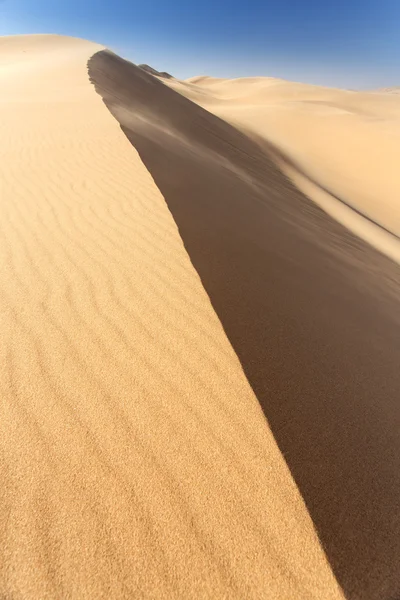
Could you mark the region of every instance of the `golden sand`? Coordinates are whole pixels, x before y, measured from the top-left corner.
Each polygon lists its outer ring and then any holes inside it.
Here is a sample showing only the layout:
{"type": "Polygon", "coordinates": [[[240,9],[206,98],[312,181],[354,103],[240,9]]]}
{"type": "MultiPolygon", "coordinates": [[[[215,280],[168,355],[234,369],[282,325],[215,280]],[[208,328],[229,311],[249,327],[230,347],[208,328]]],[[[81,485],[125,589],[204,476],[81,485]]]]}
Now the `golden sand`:
{"type": "Polygon", "coordinates": [[[379,587],[388,596],[395,588],[397,478],[395,436],[398,383],[395,355],[399,280],[397,266],[348,233],[289,184],[276,165],[283,167],[313,199],[346,206],[353,220],[362,219],[360,236],[382,237],[386,253],[396,259],[399,178],[393,178],[400,101],[390,94],[360,95],[259,78],[234,81],[195,78],[187,82],[168,80],[168,85],[89,42],[56,36],[0,37],[1,181],[0,257],[1,362],[0,467],[0,597],[16,599],[180,599],[331,600],[343,598],[342,584],[349,598],[371,600],[379,587]],[[362,518],[368,519],[374,533],[369,535],[362,518]],[[386,401],[380,413],[373,399],[386,401]],[[375,468],[378,487],[368,479],[375,468]],[[372,547],[363,548],[365,534],[372,547]],[[360,496],[368,496],[361,511],[360,496]]]}

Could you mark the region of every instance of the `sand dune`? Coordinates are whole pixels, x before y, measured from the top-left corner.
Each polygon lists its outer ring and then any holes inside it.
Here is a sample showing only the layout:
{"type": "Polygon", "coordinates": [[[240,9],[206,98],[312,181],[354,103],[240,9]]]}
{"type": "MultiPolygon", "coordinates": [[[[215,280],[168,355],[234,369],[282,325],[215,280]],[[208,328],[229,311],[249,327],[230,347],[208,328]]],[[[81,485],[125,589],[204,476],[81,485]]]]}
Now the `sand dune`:
{"type": "Polygon", "coordinates": [[[90,43],[55,37],[37,36],[3,39],[0,46],[7,68],[1,71],[1,166],[2,196],[1,241],[1,394],[0,595],[9,598],[283,598],[341,598],[340,594],[304,504],[255,397],[180,238],[177,227],[153,179],[92,86],[87,73],[87,59],[99,49],[90,43]]]}
{"type": "Polygon", "coordinates": [[[382,88],[375,90],[377,93],[382,93],[399,94],[400,92],[400,87],[398,87],[394,86],[396,87],[382,88]]]}
{"type": "Polygon", "coordinates": [[[348,598],[391,598],[399,588],[400,533],[399,528],[400,451],[398,398],[400,385],[398,296],[399,292],[399,267],[338,225],[293,187],[270,159],[276,152],[265,139],[262,145],[216,117],[111,53],[99,52],[89,62],[89,75],[105,102],[149,170],[162,193],[179,228],[184,244],[253,388],[305,500],[335,573],[348,598]]]}
{"type": "Polygon", "coordinates": [[[264,137],[287,158],[280,164],[299,186],[333,216],[395,260],[400,263],[400,209],[398,199],[400,195],[400,178],[398,174],[398,156],[400,145],[400,99],[394,95],[340,90],[290,82],[272,78],[244,78],[233,80],[217,80],[201,76],[183,82],[171,81],[170,86],[212,112],[259,139],[264,137]]]}
{"type": "Polygon", "coordinates": [[[165,78],[169,79],[173,76],[166,72],[160,72],[150,66],[146,64],[139,64],[138,66],[143,70],[153,75],[161,78],[165,78]]]}
{"type": "MultiPolygon", "coordinates": [[[[278,166],[304,172],[322,194],[328,187],[326,165],[335,149],[314,158],[312,142],[297,161],[295,132],[286,135],[283,116],[271,132],[267,95],[291,94],[290,85],[279,80],[224,81],[198,77],[186,82],[158,78],[92,43],[55,36],[0,37],[2,217],[0,221],[1,391],[0,596],[15,598],[209,598],[394,600],[400,587],[399,475],[399,266],[338,224],[290,183],[278,166]]],[[[394,237],[396,212],[388,198],[378,207],[358,188],[362,210],[386,236],[394,237]]],[[[300,122],[311,123],[311,114],[337,114],[320,106],[324,91],[316,90],[320,104],[312,109],[314,91],[307,96],[307,109],[289,108],[300,122]]],[[[383,111],[395,120],[396,105],[381,99],[383,111]]],[[[337,91],[335,111],[346,93],[337,91]]],[[[391,160],[389,143],[382,151],[391,160]]]]}

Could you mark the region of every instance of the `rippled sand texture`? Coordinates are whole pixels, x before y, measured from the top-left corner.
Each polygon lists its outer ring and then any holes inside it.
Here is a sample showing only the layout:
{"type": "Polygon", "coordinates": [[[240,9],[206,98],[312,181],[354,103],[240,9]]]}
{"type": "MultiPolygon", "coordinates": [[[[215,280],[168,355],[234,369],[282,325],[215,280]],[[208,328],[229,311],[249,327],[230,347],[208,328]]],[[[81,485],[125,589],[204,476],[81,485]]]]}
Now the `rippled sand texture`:
{"type": "Polygon", "coordinates": [[[101,48],[87,42],[53,36],[0,38],[0,137],[1,217],[0,221],[1,399],[0,430],[0,596],[8,599],[211,598],[318,600],[342,597],[316,535],[313,523],[260,407],[187,252],[159,188],[88,79],[87,60],[101,48]]]}

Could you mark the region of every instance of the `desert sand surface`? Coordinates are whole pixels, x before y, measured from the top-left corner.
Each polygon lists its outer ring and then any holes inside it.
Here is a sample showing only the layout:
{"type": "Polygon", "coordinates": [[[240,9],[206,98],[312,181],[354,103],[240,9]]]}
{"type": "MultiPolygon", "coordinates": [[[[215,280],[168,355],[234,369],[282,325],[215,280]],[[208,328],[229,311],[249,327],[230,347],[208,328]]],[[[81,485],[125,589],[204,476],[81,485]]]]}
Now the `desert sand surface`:
{"type": "MultiPolygon", "coordinates": [[[[399,266],[373,247],[375,229],[368,244],[302,194],[281,169],[316,168],[304,178],[338,203],[338,190],[327,186],[325,158],[318,155],[314,166],[311,142],[297,162],[294,132],[287,138],[283,118],[269,136],[265,81],[229,82],[198,77],[186,82],[161,79],[93,43],[55,36],[0,37],[1,125],[1,218],[0,222],[1,390],[0,594],[8,598],[208,598],[393,600],[399,592],[400,555],[399,266]]],[[[348,209],[393,239],[397,207],[385,197],[375,202],[361,188],[348,209]]],[[[268,80],[268,87],[290,84],[268,80]]]]}
{"type": "Polygon", "coordinates": [[[254,394],[187,253],[167,204],[147,169],[92,86],[87,71],[87,60],[102,47],[87,42],[54,36],[25,36],[0,39],[1,171],[1,388],[0,597],[12,599],[81,598],[331,598],[342,597],[320,544],[311,519],[254,394]]]}

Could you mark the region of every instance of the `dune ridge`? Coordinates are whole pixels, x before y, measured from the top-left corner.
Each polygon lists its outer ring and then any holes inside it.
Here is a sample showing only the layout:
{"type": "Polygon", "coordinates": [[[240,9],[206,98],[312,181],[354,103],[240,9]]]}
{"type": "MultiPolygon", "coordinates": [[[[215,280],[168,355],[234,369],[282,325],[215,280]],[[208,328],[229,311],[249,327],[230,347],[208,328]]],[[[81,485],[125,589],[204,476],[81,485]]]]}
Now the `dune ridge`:
{"type": "MultiPolygon", "coordinates": [[[[73,598],[200,598],[337,599],[343,597],[318,539],[313,523],[238,359],[183,244],[173,217],[153,178],[88,79],[87,62],[102,46],[58,36],[20,36],[0,40],[2,67],[0,71],[2,120],[0,142],[2,195],[0,228],[1,400],[0,431],[0,596],[18,599],[73,598]]],[[[139,69],[134,74],[147,83],[152,76],[139,69]]]]}
{"type": "Polygon", "coordinates": [[[266,139],[262,145],[171,88],[108,51],[99,52],[89,60],[89,72],[92,82],[154,178],[173,215],[186,248],[257,397],[305,501],[333,570],[348,599],[395,598],[399,588],[399,512],[400,466],[398,393],[399,389],[399,267],[337,223],[295,188],[271,159],[277,149],[266,139]]]}

